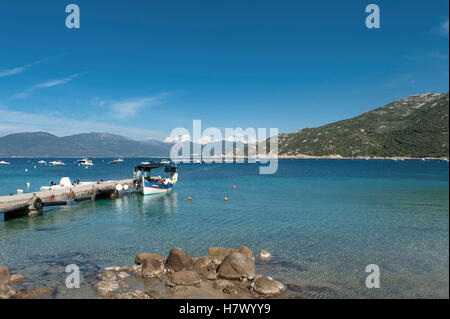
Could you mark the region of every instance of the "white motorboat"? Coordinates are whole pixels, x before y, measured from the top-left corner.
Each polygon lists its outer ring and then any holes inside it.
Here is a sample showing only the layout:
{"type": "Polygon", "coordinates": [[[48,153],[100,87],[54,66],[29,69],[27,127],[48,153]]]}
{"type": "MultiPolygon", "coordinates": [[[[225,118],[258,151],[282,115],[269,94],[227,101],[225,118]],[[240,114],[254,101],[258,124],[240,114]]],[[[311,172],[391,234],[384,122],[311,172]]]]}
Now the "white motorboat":
{"type": "Polygon", "coordinates": [[[59,160],[57,161],[52,161],[48,163],[49,165],[54,166],[64,166],[65,164],[65,163],[59,160]]]}
{"type": "Polygon", "coordinates": [[[5,161],[0,161],[0,165],[10,165],[10,163],[5,161]]]}
{"type": "Polygon", "coordinates": [[[125,161],[121,158],[117,158],[119,159],[116,159],[110,162],[112,164],[121,163],[125,161]]]}
{"type": "Polygon", "coordinates": [[[41,160],[37,162],[39,163],[38,164],[42,165],[46,165],[48,163],[46,161],[42,160],[41,160]]]}
{"type": "Polygon", "coordinates": [[[84,158],[79,160],[78,161],[79,166],[92,166],[94,165],[92,161],[93,160],[86,159],[88,158],[84,158]]]}

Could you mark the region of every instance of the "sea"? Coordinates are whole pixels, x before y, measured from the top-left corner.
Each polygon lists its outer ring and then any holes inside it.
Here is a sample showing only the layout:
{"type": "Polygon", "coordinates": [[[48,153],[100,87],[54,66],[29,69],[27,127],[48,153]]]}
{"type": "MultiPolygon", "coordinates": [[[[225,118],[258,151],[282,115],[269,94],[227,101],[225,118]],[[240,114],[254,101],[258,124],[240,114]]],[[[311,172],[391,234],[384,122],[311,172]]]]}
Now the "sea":
{"type": "MultiPolygon", "coordinates": [[[[267,249],[274,257],[268,262],[256,261],[256,272],[276,278],[306,298],[449,298],[449,163],[441,160],[419,160],[279,159],[277,173],[270,175],[260,175],[260,163],[178,163],[179,178],[171,194],[147,196],[131,193],[114,200],[108,199],[48,208],[40,216],[5,220],[0,213],[0,263],[25,276],[23,287],[54,286],[59,288],[49,298],[87,298],[96,296],[86,283],[76,293],[65,288],[66,266],[76,263],[85,282],[106,266],[131,265],[137,252],[151,252],[167,256],[171,247],[180,247],[193,256],[204,256],[210,246],[235,247],[248,246],[256,256],[261,249],[267,249]],[[376,267],[378,275],[379,288],[367,284],[376,267]]],[[[123,163],[110,164],[111,159],[93,158],[94,166],[86,168],[78,165],[75,159],[62,159],[67,165],[54,167],[38,164],[39,159],[15,159],[6,159],[12,165],[0,165],[0,195],[8,195],[21,189],[25,192],[36,192],[41,187],[66,176],[72,180],[89,181],[126,179],[132,177],[134,166],[147,159],[125,158],[123,163]]]]}

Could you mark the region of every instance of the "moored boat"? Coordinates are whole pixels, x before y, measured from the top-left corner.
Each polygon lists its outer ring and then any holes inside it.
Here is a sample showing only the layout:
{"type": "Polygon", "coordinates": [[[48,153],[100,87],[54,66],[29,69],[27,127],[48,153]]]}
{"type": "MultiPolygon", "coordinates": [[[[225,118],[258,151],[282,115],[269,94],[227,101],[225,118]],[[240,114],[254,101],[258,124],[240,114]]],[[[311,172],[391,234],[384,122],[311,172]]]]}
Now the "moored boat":
{"type": "Polygon", "coordinates": [[[1,162],[0,160],[0,165],[10,165],[10,163],[2,160],[1,162]]]}
{"type": "Polygon", "coordinates": [[[178,177],[177,169],[174,163],[166,161],[166,163],[158,162],[151,162],[148,164],[142,164],[135,167],[134,180],[135,178],[136,188],[144,195],[151,195],[156,194],[167,193],[171,191],[173,186],[177,181],[178,177]],[[159,168],[164,168],[164,172],[169,173],[169,177],[153,176],[149,175],[152,170],[158,169],[159,168]]]}
{"type": "Polygon", "coordinates": [[[52,161],[48,163],[49,165],[54,166],[64,166],[65,164],[65,163],[59,160],[57,161],[52,161]]]}
{"type": "Polygon", "coordinates": [[[84,158],[80,160],[78,160],[79,167],[80,166],[92,166],[94,165],[92,161],[93,160],[86,159],[88,158],[84,158]]]}
{"type": "Polygon", "coordinates": [[[110,163],[113,164],[125,162],[124,161],[122,158],[118,158],[116,159],[111,161],[110,163]]]}

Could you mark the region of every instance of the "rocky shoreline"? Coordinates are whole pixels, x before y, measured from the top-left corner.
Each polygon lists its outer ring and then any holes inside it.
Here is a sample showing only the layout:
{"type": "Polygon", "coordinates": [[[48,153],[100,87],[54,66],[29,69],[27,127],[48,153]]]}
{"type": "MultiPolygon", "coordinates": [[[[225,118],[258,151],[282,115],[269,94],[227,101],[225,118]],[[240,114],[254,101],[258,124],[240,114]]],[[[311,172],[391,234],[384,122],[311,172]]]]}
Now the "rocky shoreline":
{"type": "MultiPolygon", "coordinates": [[[[200,257],[192,257],[181,248],[172,248],[166,258],[160,255],[147,252],[139,253],[131,266],[113,266],[102,269],[90,282],[90,286],[94,288],[99,298],[112,299],[183,299],[203,298],[207,299],[244,298],[278,298],[284,292],[292,287],[270,277],[257,274],[255,264],[255,258],[264,263],[272,258],[271,254],[266,250],[262,250],[254,257],[252,250],[245,246],[237,248],[209,247],[207,255],[200,257]]],[[[0,266],[0,299],[11,299],[44,298],[54,291],[56,287],[39,287],[27,290],[16,290],[15,286],[20,284],[25,278],[20,274],[11,274],[7,266],[0,266]]]]}

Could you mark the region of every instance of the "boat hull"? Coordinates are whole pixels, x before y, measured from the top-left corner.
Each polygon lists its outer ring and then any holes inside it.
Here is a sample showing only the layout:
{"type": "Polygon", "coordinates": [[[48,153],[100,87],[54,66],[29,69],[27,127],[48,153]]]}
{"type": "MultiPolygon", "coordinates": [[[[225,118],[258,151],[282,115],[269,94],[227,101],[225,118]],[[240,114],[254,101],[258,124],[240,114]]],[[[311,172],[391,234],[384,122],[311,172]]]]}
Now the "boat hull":
{"type": "Polygon", "coordinates": [[[166,185],[165,184],[161,184],[148,182],[143,182],[142,189],[141,191],[143,195],[151,195],[165,193],[170,192],[172,189],[173,184],[170,183],[166,185]]]}

